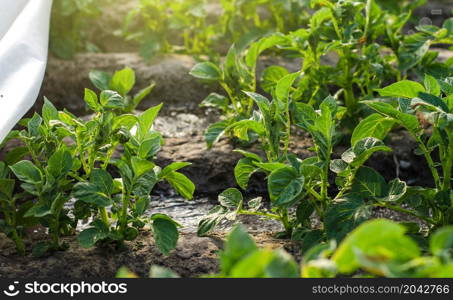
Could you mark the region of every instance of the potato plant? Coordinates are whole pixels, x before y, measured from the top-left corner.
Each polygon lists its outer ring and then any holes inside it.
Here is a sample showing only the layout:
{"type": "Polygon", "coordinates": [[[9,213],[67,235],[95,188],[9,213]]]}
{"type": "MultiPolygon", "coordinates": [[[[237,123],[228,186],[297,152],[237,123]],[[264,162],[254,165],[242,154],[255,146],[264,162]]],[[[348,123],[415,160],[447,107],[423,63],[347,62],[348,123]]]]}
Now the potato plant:
{"type": "Polygon", "coordinates": [[[250,118],[255,104],[253,100],[247,96],[245,92],[256,92],[256,68],[259,55],[264,51],[274,46],[282,41],[283,36],[280,34],[275,34],[263,38],[257,41],[252,43],[243,49],[232,46],[227,55],[224,62],[219,65],[209,62],[200,63],[194,66],[190,73],[193,76],[206,82],[219,83],[226,93],[226,97],[216,93],[210,94],[207,98],[202,101],[201,106],[214,108],[220,110],[224,117],[222,120],[209,126],[206,132],[205,136],[208,147],[211,147],[226,133],[232,137],[236,136],[231,131],[231,125],[238,121],[250,118]]]}
{"type": "MultiPolygon", "coordinates": [[[[332,159],[334,148],[338,141],[338,130],[346,110],[338,106],[336,97],[327,97],[316,111],[311,105],[293,101],[292,85],[296,85],[300,72],[284,76],[276,85],[273,91],[273,102],[256,93],[247,93],[256,103],[260,111],[255,111],[252,118],[234,123],[231,127],[241,139],[248,139],[250,130],[257,135],[265,157],[242,150],[236,150],[245,156],[239,161],[234,171],[238,186],[245,190],[252,175],[257,172],[266,174],[269,196],[271,203],[270,210],[265,207],[260,198],[245,201],[241,192],[235,188],[228,189],[219,195],[220,205],[214,208],[209,215],[200,221],[198,235],[205,235],[225,220],[235,220],[238,215],[255,215],[280,221],[285,229],[283,236],[301,241],[305,250],[318,241],[333,239],[340,241],[354,228],[371,217],[373,208],[382,207],[417,218],[426,223],[431,231],[452,223],[451,214],[452,197],[451,186],[452,159],[451,138],[451,83],[449,78],[437,79],[427,74],[423,85],[409,80],[402,81],[376,91],[389,100],[376,99],[362,102],[378,112],[363,119],[353,132],[350,141],[351,147],[342,154],[340,159],[332,159]],[[405,127],[418,144],[417,153],[425,157],[433,177],[435,187],[413,187],[398,178],[388,182],[376,171],[363,164],[375,153],[393,151],[383,141],[392,128],[399,125],[405,127]],[[287,151],[291,133],[291,123],[309,133],[313,139],[315,156],[302,160],[287,151]],[[323,223],[321,228],[311,228],[310,217],[315,213],[323,223]],[[331,174],[335,174],[335,193],[329,188],[331,174]],[[437,164],[433,157],[436,152],[440,159],[437,164]]],[[[418,233],[420,229],[414,222],[406,225],[418,233]]]]}
{"type": "Polygon", "coordinates": [[[389,5],[388,1],[369,0],[365,1],[334,1],[320,0],[311,2],[312,7],[316,9],[310,20],[309,26],[287,34],[287,42],[279,46],[289,51],[297,53],[303,59],[302,70],[306,76],[300,82],[298,95],[301,101],[313,104],[321,102],[329,93],[333,86],[341,92],[343,105],[347,108],[349,116],[358,116],[363,109],[358,101],[373,98],[375,88],[380,88],[385,82],[400,80],[423,73],[452,72],[435,61],[438,54],[434,51],[429,51],[431,47],[437,44],[452,44],[451,26],[452,20],[446,20],[442,28],[431,25],[421,25],[416,27],[417,33],[407,35],[403,33],[404,27],[408,25],[413,9],[425,1],[404,2],[398,7],[389,5]],[[321,58],[327,55],[338,57],[330,64],[323,63],[321,58]]]}
{"type": "Polygon", "coordinates": [[[50,49],[55,56],[65,59],[71,59],[79,52],[100,52],[99,48],[95,43],[95,39],[87,24],[102,15],[104,9],[114,2],[110,0],[58,0],[53,4],[51,20],[50,45],[50,49]]]}
{"type": "MultiPolygon", "coordinates": [[[[424,84],[407,80],[398,82],[377,91],[381,96],[386,98],[390,101],[374,100],[365,101],[365,104],[377,111],[381,117],[376,117],[399,125],[405,128],[417,143],[416,153],[425,158],[431,172],[434,183],[434,187],[411,187],[408,192],[409,196],[405,198],[407,204],[413,209],[421,212],[433,227],[437,227],[453,223],[452,212],[453,195],[451,189],[453,158],[453,96],[453,85],[450,77],[438,79],[426,74],[424,84]],[[421,197],[421,202],[415,203],[411,200],[415,197],[421,197]],[[434,161],[436,156],[440,157],[438,162],[434,161]]],[[[371,119],[363,121],[363,128],[368,131],[374,127],[371,119]]]]}
{"type": "Polygon", "coordinates": [[[179,194],[188,199],[192,198],[195,187],[187,177],[177,171],[190,164],[182,162],[175,162],[162,169],[153,162],[154,157],[160,150],[163,140],[159,132],[153,130],[153,123],[163,105],[152,107],[139,115],[126,113],[132,99],[126,96],[133,84],[133,80],[125,74],[134,75],[130,69],[126,69],[113,76],[111,85],[121,91],[125,96],[111,90],[102,90],[99,95],[86,88],[84,98],[88,107],[95,113],[90,119],[84,120],[73,115],[67,111],[58,111],[46,98],[41,117],[37,112],[33,117],[20,122],[27,128],[19,132],[14,132],[8,138],[17,138],[25,145],[12,150],[6,158],[11,173],[5,163],[1,164],[1,176],[2,186],[0,196],[4,218],[1,229],[14,240],[20,253],[24,253],[24,248],[21,239],[21,228],[29,222],[34,221],[49,229],[50,241],[36,244],[33,251],[35,255],[40,256],[50,251],[59,250],[67,247],[61,241],[61,236],[75,233],[79,220],[92,220],[90,228],[83,231],[77,236],[83,247],[91,247],[98,243],[114,242],[120,244],[124,241],[136,239],[140,230],[148,224],[152,225],[157,245],[166,254],[176,246],[179,225],[166,215],[156,214],[145,218],[144,213],[149,207],[152,190],[157,183],[164,180],[170,183],[179,194]],[[19,207],[17,200],[21,197],[32,199],[19,207]],[[113,157],[121,146],[125,153],[118,159],[113,157]],[[15,194],[15,177],[20,185],[21,193],[15,194]],[[73,206],[67,204],[73,199],[77,200],[73,206]],[[119,175],[118,179],[114,176],[115,172],[119,175]],[[23,160],[26,156],[31,159],[23,160]]]}
{"type": "MultiPolygon", "coordinates": [[[[229,189],[219,195],[220,206],[215,209],[199,223],[199,235],[205,235],[225,219],[234,219],[237,215],[246,214],[257,215],[281,221],[285,230],[284,236],[299,240],[308,245],[325,237],[341,239],[353,228],[371,216],[371,210],[378,195],[370,194],[368,189],[373,190],[374,181],[369,180],[369,176],[382,177],[376,171],[363,165],[371,155],[379,151],[392,151],[380,140],[360,131],[359,126],[350,147],[342,156],[340,160],[332,160],[333,148],[336,142],[336,130],[344,113],[337,105],[337,100],[333,97],[326,98],[316,112],[309,104],[297,103],[294,124],[306,131],[313,137],[315,156],[302,160],[287,151],[290,138],[291,118],[289,111],[289,91],[296,78],[297,73],[284,77],[276,86],[277,97],[271,103],[264,97],[257,94],[250,94],[258,103],[261,112],[255,114],[262,123],[255,121],[254,126],[241,122],[237,122],[236,130],[242,130],[245,138],[249,129],[261,136],[260,142],[265,153],[272,149],[265,160],[256,154],[239,150],[245,157],[239,161],[235,169],[236,181],[241,188],[246,189],[249,180],[254,173],[259,172],[266,174],[268,191],[271,202],[271,212],[262,207],[262,203],[255,199],[248,202],[249,209],[244,209],[245,203],[241,192],[236,189],[229,189]],[[311,228],[310,217],[314,212],[324,224],[324,230],[311,228]],[[329,193],[329,174],[337,173],[336,183],[339,190],[336,194],[329,193]],[[279,112],[277,107],[286,107],[286,113],[279,112]],[[341,209],[343,213],[337,213],[341,209]]],[[[388,184],[383,182],[384,187],[383,193],[387,197],[398,199],[405,194],[406,184],[397,180],[388,184]]],[[[389,125],[381,134],[391,129],[389,125]]]]}
{"type": "Polygon", "coordinates": [[[151,1],[147,0],[141,0],[138,6],[129,12],[125,19],[121,33],[126,39],[135,41],[140,44],[140,53],[145,59],[149,60],[159,53],[180,52],[197,55],[198,54],[212,54],[212,40],[216,34],[218,25],[206,23],[208,18],[206,7],[208,2],[204,0],[189,1],[183,0],[174,1],[164,0],[151,1]]]}
{"type": "Polygon", "coordinates": [[[117,71],[113,74],[97,70],[91,71],[89,75],[90,80],[92,83],[99,91],[110,90],[114,91],[121,95],[126,103],[125,107],[121,109],[125,113],[132,113],[140,104],[152,91],[156,84],[152,82],[147,86],[139,91],[133,96],[129,94],[134,87],[136,82],[136,76],[134,70],[127,67],[117,71]]]}

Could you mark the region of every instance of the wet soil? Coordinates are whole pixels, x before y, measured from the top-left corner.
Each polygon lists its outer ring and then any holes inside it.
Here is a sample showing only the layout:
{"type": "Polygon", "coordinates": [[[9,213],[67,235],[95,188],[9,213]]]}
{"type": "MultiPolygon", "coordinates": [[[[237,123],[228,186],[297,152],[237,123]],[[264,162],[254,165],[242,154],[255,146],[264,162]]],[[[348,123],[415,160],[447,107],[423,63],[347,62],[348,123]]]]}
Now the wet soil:
{"type": "MultiPolygon", "coordinates": [[[[122,249],[104,248],[99,247],[88,249],[82,248],[74,236],[63,238],[63,240],[70,248],[65,251],[58,251],[47,257],[35,258],[30,255],[22,257],[15,254],[14,246],[4,235],[0,234],[0,278],[75,278],[79,279],[92,278],[113,278],[120,267],[126,266],[129,270],[142,277],[147,277],[151,265],[157,265],[169,268],[183,277],[195,277],[218,272],[219,268],[218,261],[218,253],[222,249],[225,234],[219,234],[208,237],[198,237],[193,233],[181,233],[177,248],[167,256],[160,253],[155,244],[151,232],[145,230],[136,241],[126,243],[122,249]]],[[[274,249],[283,248],[300,259],[298,246],[289,241],[274,239],[270,233],[252,233],[258,246],[274,249]]],[[[27,240],[27,246],[31,251],[31,244],[40,241],[43,237],[38,236],[27,240]]]]}

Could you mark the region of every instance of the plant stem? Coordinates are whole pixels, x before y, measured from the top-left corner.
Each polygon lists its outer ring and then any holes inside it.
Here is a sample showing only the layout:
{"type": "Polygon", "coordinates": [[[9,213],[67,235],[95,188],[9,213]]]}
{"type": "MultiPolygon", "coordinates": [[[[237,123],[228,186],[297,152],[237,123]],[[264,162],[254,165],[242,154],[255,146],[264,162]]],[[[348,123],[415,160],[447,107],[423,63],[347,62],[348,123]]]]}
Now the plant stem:
{"type": "Polygon", "coordinates": [[[434,179],[435,185],[438,190],[441,190],[441,182],[438,171],[437,170],[428,149],[427,148],[423,142],[420,137],[416,137],[416,140],[419,145],[419,146],[423,153],[427,162],[431,172],[434,179]]]}
{"type": "Polygon", "coordinates": [[[449,146],[446,152],[445,159],[444,158],[445,163],[443,167],[443,180],[442,189],[445,193],[451,190],[451,182],[453,163],[453,133],[447,132],[449,142],[449,146]]]}
{"type": "Polygon", "coordinates": [[[438,225],[438,223],[434,220],[431,218],[426,217],[418,215],[418,214],[410,210],[402,208],[402,207],[392,205],[380,202],[373,205],[377,207],[382,207],[386,208],[399,212],[413,216],[422,220],[430,224],[434,225],[438,225]]]}
{"type": "Polygon", "coordinates": [[[345,193],[347,191],[350,189],[355,178],[356,173],[358,170],[358,168],[357,168],[350,171],[351,172],[343,188],[342,188],[334,199],[335,200],[337,200],[341,198],[345,193]]]}
{"type": "Polygon", "coordinates": [[[266,217],[280,221],[281,221],[281,216],[274,214],[262,212],[255,212],[244,210],[239,210],[238,213],[240,215],[248,215],[261,216],[266,217]]]}
{"type": "Polygon", "coordinates": [[[120,231],[123,232],[126,230],[127,226],[127,215],[130,198],[130,193],[126,192],[123,192],[122,202],[122,206],[120,220],[120,231]]]}
{"type": "Polygon", "coordinates": [[[106,208],[102,207],[98,209],[100,210],[99,211],[101,219],[106,226],[107,224],[108,228],[110,224],[109,223],[109,219],[108,214],[106,208]]]}

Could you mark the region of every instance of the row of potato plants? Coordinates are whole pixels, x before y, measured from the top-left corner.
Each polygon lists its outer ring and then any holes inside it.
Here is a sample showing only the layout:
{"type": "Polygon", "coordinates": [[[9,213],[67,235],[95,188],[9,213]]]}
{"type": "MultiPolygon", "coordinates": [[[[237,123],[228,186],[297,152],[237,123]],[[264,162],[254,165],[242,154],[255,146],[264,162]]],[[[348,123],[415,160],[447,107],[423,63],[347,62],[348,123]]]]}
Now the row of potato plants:
{"type": "MultiPolygon", "coordinates": [[[[309,27],[287,34],[272,34],[242,48],[232,45],[224,61],[219,64],[208,62],[198,63],[190,73],[204,82],[219,83],[226,95],[211,94],[203,101],[202,106],[218,109],[223,119],[207,128],[205,137],[209,148],[226,135],[240,148],[236,150],[244,156],[235,167],[234,174],[239,187],[246,191],[251,176],[256,173],[265,173],[271,208],[258,197],[247,201],[238,188],[230,188],[219,195],[219,204],[199,225],[198,235],[204,236],[225,220],[235,220],[240,215],[256,215],[280,221],[284,229],[282,236],[300,241],[305,251],[318,242],[340,241],[353,229],[371,217],[374,208],[383,207],[415,218],[426,224],[429,233],[453,222],[453,196],[451,188],[453,152],[453,86],[451,60],[438,62],[438,52],[429,49],[434,44],[453,44],[453,19],[446,20],[442,27],[431,25],[418,26],[416,33],[406,36],[401,32],[409,19],[410,13],[393,17],[375,1],[332,1],[316,0],[311,3],[319,9],[311,16],[309,27]],[[399,178],[387,182],[381,174],[365,164],[374,153],[393,151],[385,143],[388,134],[396,127],[404,127],[417,145],[416,154],[424,157],[432,175],[434,186],[410,186],[399,178]],[[300,71],[292,73],[280,66],[270,66],[263,73],[258,90],[256,71],[257,60],[262,53],[271,48],[296,52],[303,60],[300,71]],[[294,129],[306,131],[313,139],[313,157],[302,160],[288,151],[294,129]],[[323,65],[321,57],[335,52],[339,58],[335,65],[323,65]],[[336,146],[350,146],[337,160],[332,157],[336,146]],[[246,150],[253,143],[259,143],[263,156],[246,150]],[[314,214],[320,219],[322,225],[313,227],[311,219],[314,214]],[[328,181],[334,175],[335,182],[328,181]]],[[[424,230],[415,222],[405,222],[413,234],[420,233],[424,230]]]]}
{"type": "MultiPolygon", "coordinates": [[[[422,248],[407,232],[407,228],[394,222],[384,219],[377,219],[364,223],[355,229],[339,244],[333,240],[328,243],[317,245],[306,252],[299,266],[295,259],[288,253],[282,249],[275,250],[259,248],[243,226],[237,226],[229,233],[222,251],[219,254],[220,273],[203,275],[203,278],[330,278],[345,276],[351,276],[362,278],[384,277],[391,278],[449,278],[453,276],[453,255],[452,251],[453,227],[449,226],[438,230],[432,235],[426,247],[422,248]]],[[[149,277],[154,278],[179,278],[178,274],[166,268],[155,265],[150,268],[149,277]]],[[[118,278],[137,278],[135,274],[123,267],[117,273],[118,278]]],[[[436,293],[449,292],[449,286],[434,287],[436,293]]]]}
{"type": "Polygon", "coordinates": [[[93,84],[100,89],[99,93],[85,88],[84,101],[93,114],[89,119],[82,119],[65,110],[59,111],[46,98],[41,115],[35,113],[32,117],[19,122],[25,129],[12,131],[4,143],[12,139],[18,139],[23,146],[16,147],[7,153],[4,162],[0,162],[0,201],[1,209],[0,230],[15,242],[18,253],[25,254],[26,249],[23,239],[26,230],[38,224],[48,229],[49,240],[34,245],[32,254],[39,256],[68,247],[60,237],[74,234],[82,221],[90,221],[89,227],[78,233],[78,239],[83,248],[110,243],[121,246],[124,241],[134,240],[145,226],[151,226],[158,248],[166,254],[177,245],[179,224],[166,215],[160,214],[146,215],[151,199],[151,192],[160,181],[167,181],[183,198],[192,199],[195,186],[185,175],[177,171],[191,164],[183,162],[175,162],[163,168],[156,165],[154,160],[163,143],[162,135],[153,129],[153,123],[163,104],[151,108],[138,115],[132,113],[134,109],[153,88],[153,84],[133,96],[129,95],[135,83],[135,72],[127,68],[112,74],[97,71],[90,74],[93,84]],[[119,158],[114,155],[120,148],[123,153],[119,158]]]}
{"type": "MultiPolygon", "coordinates": [[[[335,14],[341,14],[363,4],[368,0],[342,1],[312,0],[173,0],[138,0],[124,17],[122,24],[112,30],[112,24],[108,29],[127,43],[137,44],[140,53],[144,58],[149,59],[160,53],[184,53],[194,55],[208,55],[212,57],[218,57],[223,45],[236,44],[245,44],[251,40],[273,32],[288,33],[317,22],[322,17],[317,12],[316,5],[329,6],[333,3],[347,3],[340,10],[336,9],[335,14]]],[[[99,32],[93,32],[93,25],[97,25],[100,21],[118,24],[117,16],[112,17],[110,10],[115,11],[114,5],[124,6],[126,1],[99,0],[61,0],[54,3],[52,16],[51,49],[54,54],[63,58],[70,58],[80,51],[97,52],[110,50],[102,48],[98,40],[99,32]]],[[[400,31],[402,22],[415,19],[411,17],[412,10],[426,3],[426,0],[408,1],[410,0],[399,1],[397,6],[393,1],[375,0],[379,7],[387,11],[383,19],[373,19],[382,16],[372,15],[368,22],[378,24],[391,18],[395,30],[400,31]]],[[[354,30],[340,33],[348,35],[356,34],[354,30]]],[[[338,24],[337,29],[342,30],[342,24],[338,24]]]]}

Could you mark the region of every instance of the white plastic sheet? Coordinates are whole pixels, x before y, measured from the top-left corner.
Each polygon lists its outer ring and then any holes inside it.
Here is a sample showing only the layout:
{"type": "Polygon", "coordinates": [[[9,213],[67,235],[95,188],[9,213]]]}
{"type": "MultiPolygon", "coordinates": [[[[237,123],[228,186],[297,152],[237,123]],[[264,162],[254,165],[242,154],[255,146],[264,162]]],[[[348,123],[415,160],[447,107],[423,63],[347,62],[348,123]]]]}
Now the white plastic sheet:
{"type": "Polygon", "coordinates": [[[32,106],[36,100],[43,80],[47,60],[49,29],[49,23],[52,0],[0,0],[0,143],[15,125],[32,106]]]}

